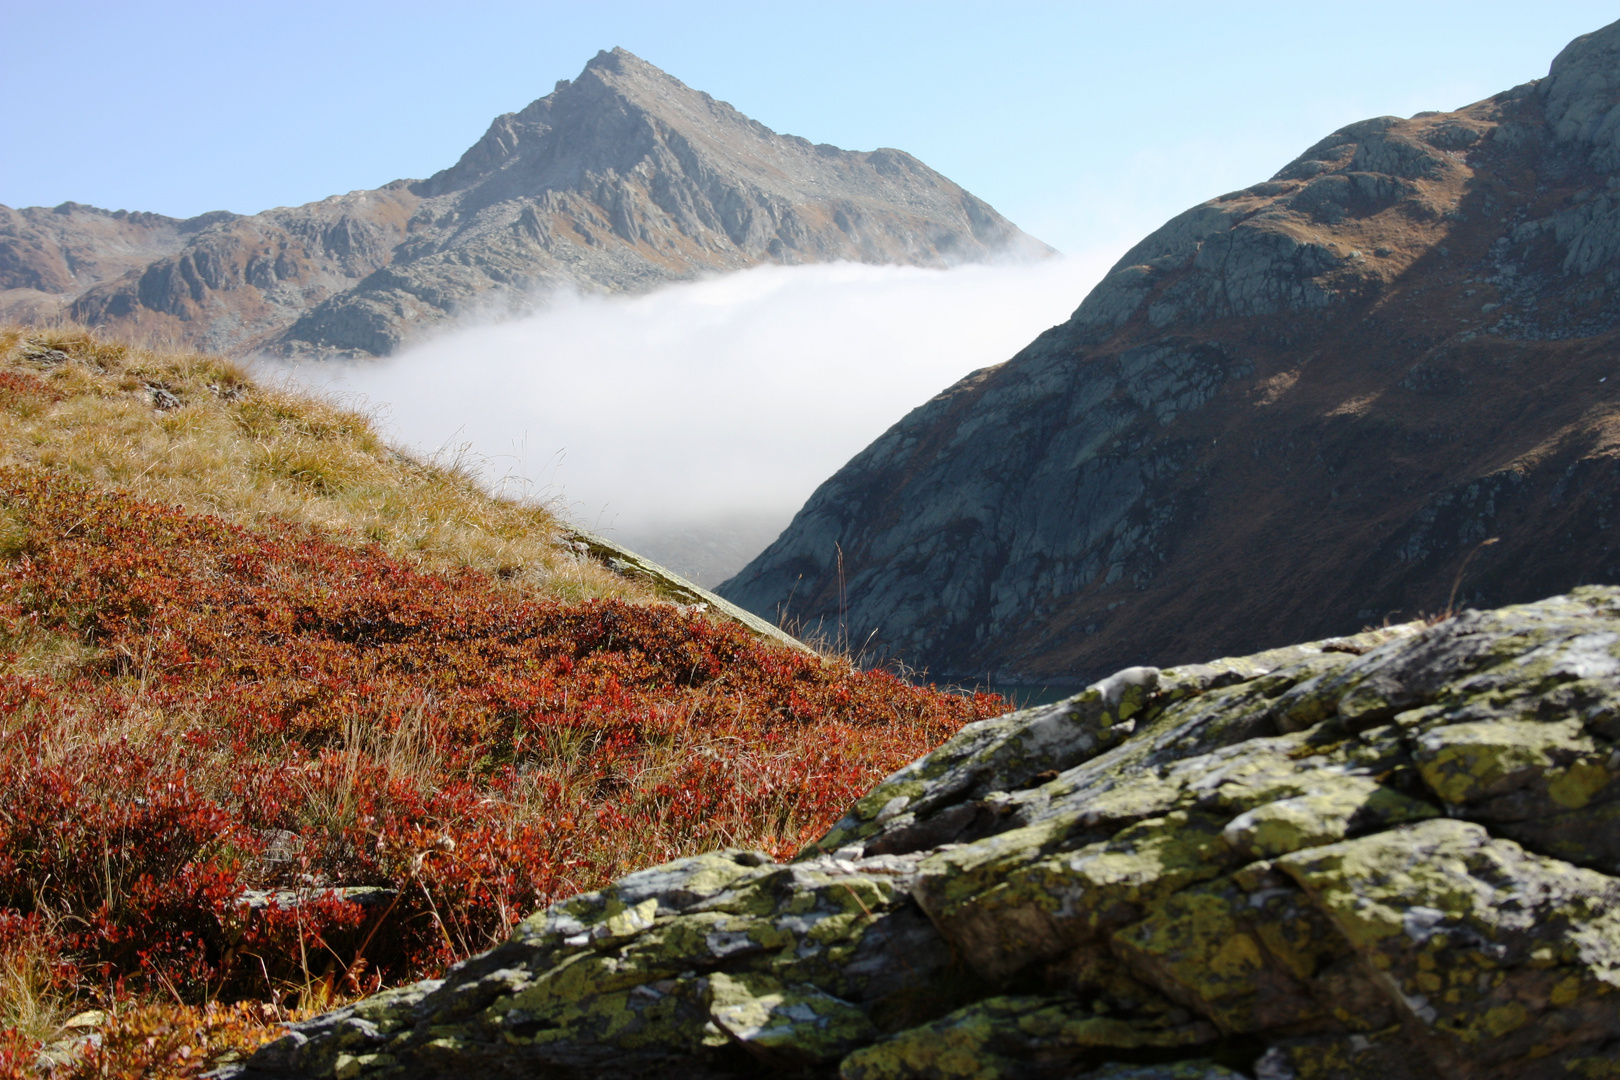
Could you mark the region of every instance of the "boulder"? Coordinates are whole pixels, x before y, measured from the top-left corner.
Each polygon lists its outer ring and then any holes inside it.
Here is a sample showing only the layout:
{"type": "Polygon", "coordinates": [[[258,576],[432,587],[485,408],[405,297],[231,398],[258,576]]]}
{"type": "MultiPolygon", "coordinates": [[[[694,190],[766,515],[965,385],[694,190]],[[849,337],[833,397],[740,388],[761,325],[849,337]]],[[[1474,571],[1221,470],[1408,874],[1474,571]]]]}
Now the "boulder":
{"type": "Polygon", "coordinates": [[[445,978],[400,988],[295,1026],[230,1074],[237,1077],[718,1076],[787,1072],[852,1080],[1286,1080],[1620,1077],[1620,782],[1620,588],[1589,587],[1546,600],[1185,667],[1128,669],[1061,702],[977,723],[880,784],[791,864],[748,851],[714,852],[643,871],[528,917],[502,946],[450,969],[445,978]]]}

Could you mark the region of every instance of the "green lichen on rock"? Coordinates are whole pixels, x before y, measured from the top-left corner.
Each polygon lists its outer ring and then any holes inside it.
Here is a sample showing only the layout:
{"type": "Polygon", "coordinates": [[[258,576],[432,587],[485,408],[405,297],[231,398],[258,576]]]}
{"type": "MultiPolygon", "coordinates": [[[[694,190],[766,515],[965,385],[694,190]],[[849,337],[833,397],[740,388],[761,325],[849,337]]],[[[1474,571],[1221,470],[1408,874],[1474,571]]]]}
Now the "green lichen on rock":
{"type": "Polygon", "coordinates": [[[1415,760],[1427,784],[1443,802],[1454,805],[1482,803],[1509,795],[1518,796],[1502,810],[1513,817],[1527,799],[1536,799],[1544,812],[1580,809],[1606,793],[1614,775],[1609,770],[1609,751],[1601,752],[1578,718],[1562,720],[1510,719],[1436,725],[1417,740],[1415,760]]]}
{"type": "Polygon", "coordinates": [[[994,792],[1024,787],[1035,778],[1073,766],[1119,744],[1135,730],[1135,722],[1157,687],[1161,672],[1157,668],[1134,667],[1122,671],[1058,703],[1019,711],[967,725],[951,742],[891,776],[855,804],[850,813],[808,851],[825,854],[856,843],[872,848],[871,839],[881,832],[903,833],[941,809],[982,798],[994,792]]]}
{"type": "Polygon", "coordinates": [[[1172,895],[1146,917],[1115,934],[1111,945],[1133,970],[1151,981],[1172,998],[1201,1008],[1223,1032],[1236,1033],[1317,1020],[1321,1013],[1300,985],[1282,970],[1283,965],[1269,955],[1262,938],[1244,917],[1245,895],[1225,881],[1191,888],[1172,895]],[[1282,998],[1262,1010],[1259,997],[1282,998]],[[1284,994],[1267,994],[1270,984],[1282,984],[1284,994]],[[1289,1014],[1279,1016],[1279,1003],[1289,1014]]]}
{"type": "Polygon", "coordinates": [[[1433,820],[1287,856],[1276,863],[1326,912],[1369,969],[1391,988],[1408,1024],[1432,1031],[1437,1047],[1452,1057],[1506,1063],[1558,1054],[1611,1027],[1620,1016],[1620,880],[1526,852],[1518,844],[1493,837],[1479,824],[1455,820],[1433,820]]]}
{"type": "Polygon", "coordinates": [[[1208,1025],[1181,1011],[1147,1018],[1120,1018],[1101,1013],[1077,1000],[1030,995],[992,997],[956,1011],[932,1023],[903,1031],[848,1055],[840,1066],[840,1080],[1008,1080],[1028,1074],[1030,1060],[1038,1055],[1050,1061],[1078,1061],[1098,1052],[1175,1048],[1208,1043],[1215,1035],[1208,1025]]]}
{"type": "Polygon", "coordinates": [[[1223,838],[1238,851],[1255,858],[1266,858],[1342,840],[1353,831],[1435,816],[1439,812],[1430,804],[1383,785],[1367,776],[1339,775],[1327,782],[1302,784],[1300,792],[1263,803],[1231,820],[1223,830],[1223,838]]]}
{"type": "Polygon", "coordinates": [[[856,1048],[873,1041],[878,1032],[868,1015],[860,1008],[806,984],[786,984],[767,975],[747,971],[733,975],[717,972],[709,976],[709,1014],[716,1027],[763,1060],[802,1065],[837,1061],[856,1048]]]}
{"type": "Polygon", "coordinates": [[[779,865],[758,852],[718,852],[647,870],[529,917],[502,946],[455,967],[441,980],[395,990],[291,1028],[238,1074],[325,1077],[578,1076],[726,1076],[785,1070],[849,1080],[974,1077],[1025,1080],[1388,1080],[1620,1076],[1620,829],[1620,590],[1589,588],[1534,604],[1169,670],[1133,669],[1059,704],[981,722],[880,785],[796,862],[779,865]]]}

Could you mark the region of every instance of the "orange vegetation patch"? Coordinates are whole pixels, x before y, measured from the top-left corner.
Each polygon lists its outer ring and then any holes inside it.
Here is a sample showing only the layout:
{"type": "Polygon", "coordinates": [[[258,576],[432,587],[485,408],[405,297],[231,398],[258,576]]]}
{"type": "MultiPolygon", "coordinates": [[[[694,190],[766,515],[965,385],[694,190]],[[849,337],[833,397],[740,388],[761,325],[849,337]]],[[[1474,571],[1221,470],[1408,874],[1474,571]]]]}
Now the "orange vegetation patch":
{"type": "Polygon", "coordinates": [[[504,936],[512,922],[557,897],[597,886],[633,868],[720,846],[750,846],[790,856],[876,781],[970,722],[1003,710],[1001,698],[954,696],[760,642],[741,630],[668,605],[532,600],[473,571],[430,573],[302,526],[240,527],[17,467],[0,476],[0,923],[19,941],[48,921],[55,947],[48,974],[107,1004],[131,993],[145,1000],[293,1002],[423,976],[504,936]]]}

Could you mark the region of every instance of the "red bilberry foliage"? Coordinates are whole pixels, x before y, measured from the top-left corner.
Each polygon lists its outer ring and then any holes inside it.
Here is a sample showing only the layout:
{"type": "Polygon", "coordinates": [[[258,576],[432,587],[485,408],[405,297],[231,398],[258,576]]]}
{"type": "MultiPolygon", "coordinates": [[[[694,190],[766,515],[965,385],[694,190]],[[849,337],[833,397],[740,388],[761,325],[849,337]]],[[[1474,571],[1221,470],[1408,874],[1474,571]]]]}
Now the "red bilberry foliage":
{"type": "Polygon", "coordinates": [[[529,598],[471,571],[431,574],[309,528],[272,523],[250,530],[27,469],[0,469],[7,560],[0,568],[0,618],[8,659],[0,690],[0,922],[49,916],[81,977],[191,1000],[284,1000],[289,986],[350,993],[427,973],[499,939],[515,920],[559,896],[598,886],[630,869],[713,847],[750,845],[785,857],[822,831],[875,781],[973,721],[1004,708],[996,696],[958,697],[758,641],[740,628],[670,606],[601,601],[573,604],[529,598]]]}

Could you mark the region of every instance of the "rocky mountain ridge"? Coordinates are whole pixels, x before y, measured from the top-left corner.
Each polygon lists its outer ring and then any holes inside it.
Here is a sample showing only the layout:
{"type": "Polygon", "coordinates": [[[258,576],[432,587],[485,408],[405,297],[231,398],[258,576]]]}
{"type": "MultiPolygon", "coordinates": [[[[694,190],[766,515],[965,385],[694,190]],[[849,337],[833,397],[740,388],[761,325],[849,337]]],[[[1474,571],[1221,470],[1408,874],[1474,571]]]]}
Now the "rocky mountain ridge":
{"type": "Polygon", "coordinates": [[[214,351],[330,356],[382,356],[413,337],[468,314],[525,310],[554,287],[616,293],[758,264],[845,260],[930,266],[1050,253],[981,201],[901,150],[851,152],[773,131],[622,49],[599,53],[576,78],[518,112],[499,117],[455,165],[431,177],[248,216],[212,214],[188,221],[75,208],[0,210],[0,309],[34,317],[55,312],[120,333],[167,336],[214,351]]]}
{"type": "Polygon", "coordinates": [[[179,252],[191,236],[212,225],[237,217],[227,212],[214,212],[183,220],[145,212],[109,211],[70,202],[51,208],[32,207],[16,210],[0,205],[0,318],[17,322],[36,322],[60,311],[63,299],[179,252]]]}
{"type": "Polygon", "coordinates": [[[631,874],[604,890],[563,900],[523,921],[506,943],[447,972],[296,1025],[227,1077],[723,1077],[785,1072],[853,1080],[1527,1080],[1613,1076],[1620,1039],[1620,833],[1620,589],[1588,588],[1542,602],[1175,668],[1128,668],[1063,702],[979,722],[870,791],[826,837],[786,865],[757,852],[719,851],[631,874]]]}
{"type": "Polygon", "coordinates": [[[1584,582],[1620,581],[1620,397],[1615,355],[1620,312],[1620,23],[1573,41],[1546,77],[1453,112],[1370,119],[1329,135],[1267,181],[1182,213],[1125,255],[1071,317],[1004,364],[975,372],[904,418],[817,490],[779,540],[718,591],[750,609],[943,675],[1031,682],[1083,681],[1125,664],[1191,660],[1204,651],[1240,652],[1442,610],[1455,589],[1470,602],[1519,601],[1584,582]]]}

